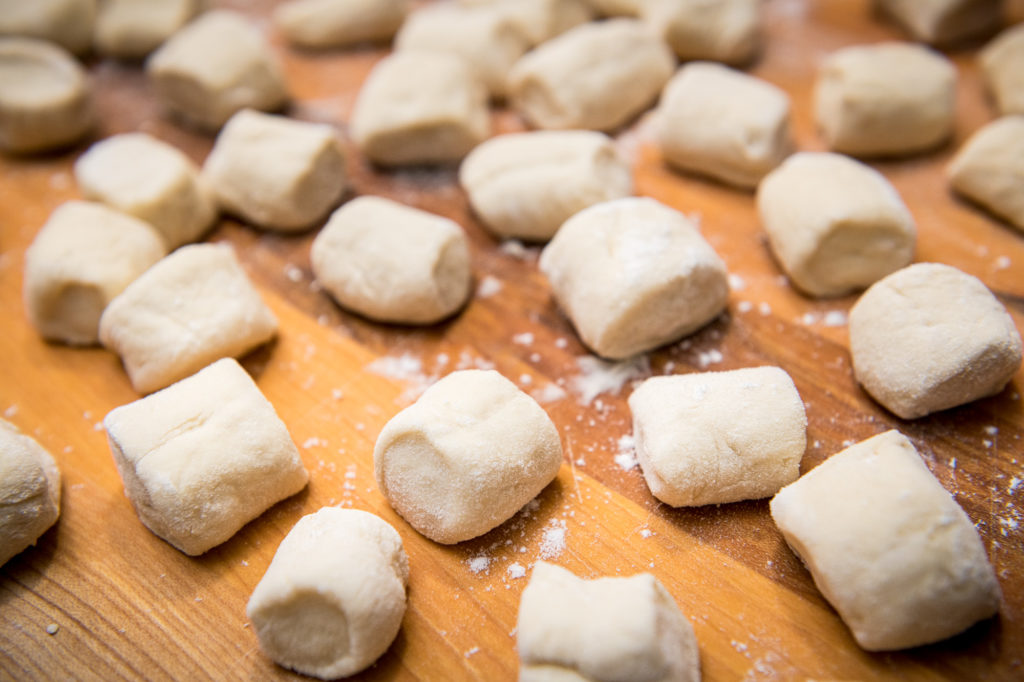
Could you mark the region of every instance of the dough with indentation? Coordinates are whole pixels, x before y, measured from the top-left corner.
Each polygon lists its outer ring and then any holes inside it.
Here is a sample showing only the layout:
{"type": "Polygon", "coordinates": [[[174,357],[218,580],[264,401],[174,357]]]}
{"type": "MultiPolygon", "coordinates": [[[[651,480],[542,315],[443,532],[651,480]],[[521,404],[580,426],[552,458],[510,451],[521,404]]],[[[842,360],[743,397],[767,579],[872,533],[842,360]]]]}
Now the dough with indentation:
{"type": "Polygon", "coordinates": [[[56,521],[60,513],[61,487],[61,475],[53,456],[35,440],[4,419],[0,419],[0,566],[36,542],[56,521]]]}

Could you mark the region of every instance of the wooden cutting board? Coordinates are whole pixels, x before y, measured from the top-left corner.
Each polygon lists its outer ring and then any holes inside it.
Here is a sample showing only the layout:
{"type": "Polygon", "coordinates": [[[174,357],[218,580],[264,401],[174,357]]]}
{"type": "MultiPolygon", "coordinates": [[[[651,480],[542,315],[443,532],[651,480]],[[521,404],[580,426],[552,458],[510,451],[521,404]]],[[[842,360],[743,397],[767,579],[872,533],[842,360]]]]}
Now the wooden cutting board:
{"type": "MultiPolygon", "coordinates": [[[[421,330],[378,325],[339,310],[312,282],[308,251],[316,230],[295,237],[269,234],[224,219],[208,238],[231,243],[281,323],[279,339],[243,360],[290,429],[311,474],[309,489],[273,507],[223,545],[196,559],[185,556],[143,528],[123,494],[100,421],[111,408],[136,399],[116,356],[99,348],[77,349],[42,342],[25,318],[20,292],[25,249],[55,206],[78,196],[70,166],[86,145],[53,157],[0,160],[0,412],[54,452],[64,475],[62,517],[40,542],[0,568],[0,677],[14,679],[278,679],[294,676],[266,660],[245,617],[245,604],[283,536],[302,515],[335,504],[376,512],[399,530],[410,558],[409,606],[400,635],[385,655],[358,679],[510,680],[516,677],[515,626],[519,598],[533,562],[544,557],[587,577],[651,572],[663,582],[696,627],[706,680],[829,679],[1024,679],[1024,485],[1023,371],[996,397],[912,422],[900,421],[875,404],[852,380],[845,316],[855,297],[815,302],[794,292],[768,253],[750,194],[669,171],[653,145],[649,118],[642,118],[616,136],[635,170],[637,191],[700,217],[703,232],[737,277],[727,313],[692,337],[651,354],[640,376],[778,364],[792,375],[808,409],[808,448],[801,467],[806,472],[848,444],[896,427],[911,437],[930,468],[976,523],[1005,593],[1001,615],[941,644],[902,652],[871,655],[860,650],[769,519],[767,500],[676,511],[655,502],[621,439],[630,433],[627,386],[582,404],[578,359],[586,354],[536,268],[538,249],[497,244],[472,217],[453,168],[377,171],[350,149],[351,194],[380,194],[455,219],[469,232],[479,293],[453,321],[421,330]],[[372,480],[372,446],[382,425],[432,379],[458,368],[491,366],[539,396],[562,434],[566,460],[558,477],[527,510],[482,538],[448,548],[422,538],[391,510],[372,480]]],[[[1024,330],[1024,235],[951,196],[942,172],[954,149],[995,114],[980,85],[972,48],[950,53],[959,70],[956,136],[947,147],[917,158],[875,164],[900,191],[919,225],[918,260],[949,263],[984,280],[1024,330]]],[[[764,6],[766,50],[751,71],[790,92],[796,141],[801,149],[822,149],[811,119],[810,88],[817,61],[844,45],[900,38],[901,32],[871,15],[868,1],[769,0],[764,6]]],[[[297,118],[334,122],[344,134],[358,86],[385,50],[368,48],[345,52],[301,53],[286,49],[268,26],[286,67],[297,118]]],[[[139,66],[91,61],[101,123],[96,138],[141,129],[173,143],[201,163],[213,141],[161,116],[139,66]]],[[[495,112],[497,132],[524,128],[514,112],[495,112]]],[[[273,3],[235,1],[234,6],[265,19],[273,3]]]]}

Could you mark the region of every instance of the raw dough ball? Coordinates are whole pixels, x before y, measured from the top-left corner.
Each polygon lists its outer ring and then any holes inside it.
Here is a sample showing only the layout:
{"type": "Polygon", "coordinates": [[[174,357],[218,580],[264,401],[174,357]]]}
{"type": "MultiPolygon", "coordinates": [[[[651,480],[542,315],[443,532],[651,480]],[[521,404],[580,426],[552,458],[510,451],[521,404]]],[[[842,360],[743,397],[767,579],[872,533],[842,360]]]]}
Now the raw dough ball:
{"type": "Polygon", "coordinates": [[[245,108],[269,111],[282,107],[287,98],[282,71],[269,45],[258,29],[243,15],[231,11],[217,10],[203,14],[173,36],[147,60],[146,70],[153,83],[156,96],[165,107],[186,121],[205,129],[217,130],[235,113],[245,108]]]}
{"type": "Polygon", "coordinates": [[[695,506],[769,497],[798,478],[800,462],[806,448],[806,417],[804,405],[790,376],[779,367],[761,367],[729,371],[653,377],[646,380],[629,397],[637,457],[652,494],[671,506],[695,506]]]}
{"type": "Polygon", "coordinates": [[[96,344],[99,339],[99,323],[102,313],[109,303],[148,268],[166,255],[167,250],[160,235],[147,223],[99,204],[72,200],[58,207],[38,233],[26,252],[23,293],[27,313],[32,323],[46,339],[80,345],[96,344]]]}
{"type": "Polygon", "coordinates": [[[659,110],[659,143],[666,161],[681,169],[700,173],[743,188],[754,188],[764,175],[781,163],[792,149],[789,131],[790,102],[786,93],[765,81],[714,63],[699,62],[684,65],[664,89],[659,110]]]}
{"type": "Polygon", "coordinates": [[[5,420],[0,419],[0,566],[36,542],[39,537],[56,522],[60,512],[61,482],[60,472],[52,455],[36,441],[5,420]]]}
{"type": "Polygon", "coordinates": [[[517,626],[517,646],[520,662],[519,682],[552,682],[556,680],[587,682],[700,682],[700,655],[693,627],[662,585],[652,574],[642,573],[627,577],[609,577],[585,580],[556,565],[538,560],[521,598],[517,626]]]}
{"type": "Polygon", "coordinates": [[[400,536],[387,522],[366,511],[325,507],[300,519],[280,544],[267,571],[254,590],[246,608],[263,649],[276,663],[301,673],[324,679],[344,678],[365,669],[386,651],[397,634],[405,611],[409,567],[400,536]]]}
{"type": "Polygon", "coordinates": [[[906,29],[915,39],[932,44],[943,45],[989,34],[999,26],[1002,20],[1002,2],[993,0],[876,0],[878,7],[906,29]]]}
{"type": "Polygon", "coordinates": [[[89,198],[98,200],[145,221],[157,229],[170,249],[198,240],[212,224],[217,214],[211,194],[198,180],[198,168],[188,157],[174,147],[143,133],[128,133],[111,137],[94,145],[75,163],[74,174],[82,193],[89,198]]]}
{"type": "Polygon", "coordinates": [[[594,19],[594,12],[586,0],[461,0],[463,5],[490,7],[508,17],[516,23],[522,33],[528,38],[530,48],[540,44],[574,27],[594,19]]]}
{"type": "Polygon", "coordinates": [[[868,393],[889,410],[904,419],[912,419],[999,393],[1022,364],[1022,341],[1010,315],[980,280],[949,266],[936,263],[920,263],[905,268],[881,280],[868,289],[852,308],[849,315],[850,347],[855,377],[868,393]]]}
{"type": "Polygon", "coordinates": [[[72,56],[59,47],[43,41],[27,38],[0,38],[0,150],[17,153],[30,153],[50,150],[68,145],[80,139],[93,126],[93,112],[90,100],[90,87],[84,70],[72,56]]]}
{"type": "Polygon", "coordinates": [[[298,46],[310,48],[346,47],[363,42],[390,40],[404,21],[409,7],[409,0],[296,0],[282,5],[274,12],[274,21],[289,42],[298,46]]]}
{"type": "Polygon", "coordinates": [[[510,518],[555,478],[563,458],[558,431],[544,410],[530,397],[495,371],[468,370],[453,372],[426,390],[417,402],[397,414],[384,426],[375,444],[374,461],[377,484],[394,509],[420,533],[437,542],[450,545],[482,535],[510,518]]]}
{"type": "Polygon", "coordinates": [[[601,133],[589,131],[539,131],[501,135],[486,141],[471,152],[460,168],[459,179],[474,210],[488,229],[497,236],[539,241],[548,241],[568,218],[590,205],[631,195],[633,188],[632,171],[616,150],[613,140],[601,133]]]}
{"type": "Polygon", "coordinates": [[[141,393],[150,393],[192,374],[219,358],[241,355],[272,338],[277,332],[277,320],[263,302],[239,263],[231,246],[224,244],[197,244],[185,246],[158,262],[132,283],[108,305],[100,321],[100,339],[103,345],[120,355],[135,390],[141,393]]]}
{"type": "Polygon", "coordinates": [[[615,19],[581,25],[543,44],[520,59],[509,74],[508,91],[514,105],[533,126],[546,129],[580,128],[607,131],[621,126],[637,115],[653,101],[673,72],[674,60],[668,47],[642,22],[632,19],[615,19]]]}
{"type": "Polygon", "coordinates": [[[101,0],[95,28],[94,44],[98,52],[115,57],[129,59],[140,59],[159,47],[194,16],[198,9],[199,0],[105,0],[101,0]]]}
{"type": "Polygon", "coordinates": [[[990,123],[973,134],[955,156],[948,169],[949,180],[955,190],[1001,217],[1020,230],[1024,230],[1024,115],[1005,117],[990,123]]]}
{"type": "Polygon", "coordinates": [[[706,325],[725,308],[728,295],[727,273],[723,262],[703,238],[696,226],[683,214],[650,198],[626,198],[595,205],[580,212],[565,223],[542,253],[539,267],[549,280],[556,299],[574,325],[584,343],[597,354],[610,359],[623,359],[674,341],[706,325]]]}
{"type": "Polygon", "coordinates": [[[953,131],[956,69],[947,58],[920,45],[905,43],[881,43],[844,48],[828,56],[820,67],[814,94],[814,110],[816,121],[829,147],[835,151],[856,155],[907,155],[931,149],[947,140],[953,131]]]}
{"type": "Polygon", "coordinates": [[[96,0],[0,0],[0,35],[16,35],[34,38],[55,43],[77,55],[87,51],[91,45],[97,6],[96,0]]]}
{"type": "Polygon", "coordinates": [[[346,186],[344,153],[334,129],[328,125],[300,121],[244,109],[233,116],[221,131],[203,169],[202,177],[223,208],[260,227],[284,231],[300,231],[323,219],[342,197],[346,186]]]}
{"type": "Polygon", "coordinates": [[[351,134],[358,148],[375,163],[393,166],[452,162],[459,160],[490,134],[490,123],[486,89],[462,58],[439,52],[399,52],[386,57],[375,66],[359,93],[350,121],[351,134]]]}
{"type": "Polygon", "coordinates": [[[989,43],[979,54],[979,61],[987,87],[994,97],[1000,114],[1024,114],[1024,23],[1007,29],[989,43]]]}
{"type": "Polygon", "coordinates": [[[865,287],[911,262],[916,240],[916,229],[912,218],[896,191],[881,174],[872,168],[842,155],[820,152],[802,152],[791,157],[762,181],[757,191],[757,207],[773,254],[796,286],[811,296],[840,296],[865,287]]]}
{"type": "Polygon", "coordinates": [[[157,393],[112,410],[104,420],[110,447],[127,496],[144,524],[158,536],[188,555],[198,555],[228,540],[240,528],[279,501],[301,491],[309,478],[287,429],[246,371],[234,359],[225,358],[157,393]]]}
{"type": "Polygon", "coordinates": [[[706,59],[738,65],[748,62],[754,57],[759,45],[759,8],[762,0],[650,0],[643,5],[642,17],[650,23],[682,60],[706,59]]]}
{"type": "Polygon", "coordinates": [[[782,489],[770,503],[772,517],[790,546],[808,567],[817,586],[846,623],[860,646],[869,651],[894,650],[935,642],[952,636],[998,611],[1001,592],[973,523],[922,462],[910,441],[898,431],[888,431],[835,454],[796,482],[782,489]]]}

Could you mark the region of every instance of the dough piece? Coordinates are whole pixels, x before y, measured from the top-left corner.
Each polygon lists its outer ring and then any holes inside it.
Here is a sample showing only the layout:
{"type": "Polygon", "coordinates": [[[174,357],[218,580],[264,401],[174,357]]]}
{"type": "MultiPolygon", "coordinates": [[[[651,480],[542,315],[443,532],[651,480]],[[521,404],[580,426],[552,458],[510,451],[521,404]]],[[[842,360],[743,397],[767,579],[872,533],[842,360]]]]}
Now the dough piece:
{"type": "Polygon", "coordinates": [[[95,28],[94,43],[96,50],[102,54],[125,59],[141,59],[156,49],[187,23],[197,13],[199,0],[147,0],[143,2],[136,0],[101,0],[95,28]]]}
{"type": "Polygon", "coordinates": [[[1002,20],[1002,2],[994,0],[875,0],[878,7],[909,32],[914,39],[934,45],[946,45],[987,35],[997,29],[1002,20]]]}
{"type": "Polygon", "coordinates": [[[1004,117],[988,124],[973,134],[955,156],[948,169],[949,178],[953,188],[962,195],[982,205],[1020,230],[1024,230],[1024,115],[1004,117]]]}
{"type": "Polygon", "coordinates": [[[94,116],[90,100],[90,86],[84,70],[72,56],[56,45],[30,38],[0,38],[0,150],[16,153],[34,153],[63,147],[80,139],[92,128],[94,116]]]}
{"type": "Polygon", "coordinates": [[[1022,359],[1022,341],[1010,315],[980,280],[947,265],[935,263],[918,263],[898,271],[870,287],[851,309],[849,316],[850,346],[855,377],[869,394],[893,413],[904,419],[912,419],[999,393],[1020,367],[1022,359]]]}
{"type": "Polygon", "coordinates": [[[300,519],[279,546],[270,565],[253,592],[247,606],[247,615],[252,621],[262,649],[280,666],[323,679],[347,677],[367,668],[386,651],[398,633],[406,607],[406,590],[409,572],[408,561],[399,535],[391,525],[373,514],[361,510],[325,507],[300,519]]]}
{"type": "Polygon", "coordinates": [[[240,528],[279,501],[301,491],[309,478],[285,425],[245,370],[232,358],[224,358],[157,393],[112,410],[104,420],[110,447],[127,496],[144,524],[158,536],[188,555],[198,555],[228,540],[240,528]]]}
{"type": "Polygon", "coordinates": [[[244,109],[233,116],[221,131],[203,169],[202,177],[222,208],[260,227],[283,231],[302,231],[322,219],[340,200],[346,188],[345,156],[336,132],[331,126],[300,121],[244,109]]]}
{"type": "Polygon", "coordinates": [[[0,0],[0,35],[17,35],[52,42],[75,54],[81,54],[87,51],[91,45],[97,8],[97,0],[0,0]]]}
{"type": "Polygon", "coordinates": [[[442,52],[408,52],[395,53],[380,61],[374,68],[359,93],[350,121],[351,134],[360,151],[376,163],[391,166],[440,163],[458,161],[490,134],[490,120],[487,105],[487,90],[462,58],[442,52]]]}
{"type": "Polygon", "coordinates": [[[618,682],[623,680],[650,682],[700,682],[700,659],[697,641],[691,624],[659,581],[652,574],[642,573],[627,577],[607,577],[590,580],[581,579],[564,568],[538,560],[521,598],[517,626],[517,646],[520,662],[519,682],[552,682],[556,680],[590,682],[618,682]]]}
{"type": "Polygon", "coordinates": [[[502,13],[516,23],[520,30],[528,39],[530,48],[538,45],[570,29],[594,19],[594,11],[586,0],[461,0],[461,4],[468,6],[486,6],[502,13]]]}
{"type": "Polygon", "coordinates": [[[158,230],[170,250],[197,240],[211,227],[217,213],[212,197],[198,179],[198,168],[188,157],[174,147],[143,133],[128,133],[114,136],[94,145],[75,163],[74,174],[81,191],[87,198],[96,199],[147,222],[158,230]]]}
{"type": "Polygon", "coordinates": [[[714,63],[699,62],[686,65],[673,77],[664,90],[659,110],[659,139],[662,152],[668,163],[683,170],[695,172],[744,188],[754,188],[764,175],[780,164],[791,151],[789,98],[784,91],[762,80],[714,63]]]}
{"type": "Polygon", "coordinates": [[[546,129],[565,129],[578,128],[608,131],[625,124],[651,104],[672,74],[674,61],[670,50],[645,24],[635,19],[615,19],[581,25],[543,44],[520,59],[509,74],[508,93],[516,109],[534,126],[546,129]]]}
{"type": "Polygon", "coordinates": [[[702,237],[697,226],[683,214],[650,198],[626,198],[595,205],[574,215],[561,228],[540,256],[540,268],[550,281],[554,297],[570,319],[585,344],[597,354],[610,359],[622,359],[670,343],[704,326],[725,309],[728,295],[726,265],[702,237]]]}
{"type": "Polygon", "coordinates": [[[833,456],[775,496],[770,505],[772,517],[792,549],[807,565],[818,588],[840,615],[861,647],[870,651],[903,649],[943,640],[998,612],[1001,592],[980,539],[970,519],[925,466],[910,441],[895,429],[854,445],[833,456]]]}
{"type": "Polygon", "coordinates": [[[636,16],[640,14],[645,0],[586,0],[601,16],[636,16]]]}
{"type": "Polygon", "coordinates": [[[377,484],[394,509],[420,533],[439,543],[453,544],[481,536],[510,518],[555,478],[563,457],[557,428],[537,402],[495,371],[469,370],[453,372],[428,388],[416,402],[393,417],[381,431],[373,451],[377,484]]]}
{"type": "Polygon", "coordinates": [[[217,130],[235,113],[245,108],[272,111],[284,105],[287,95],[281,69],[269,45],[258,29],[243,15],[231,11],[217,10],[203,14],[173,36],[148,59],[146,70],[153,83],[158,100],[169,110],[191,124],[207,130],[217,130]]]}
{"type": "Polygon", "coordinates": [[[979,54],[979,60],[986,85],[994,97],[999,111],[1002,115],[1015,114],[1024,114],[1024,24],[1019,24],[1004,31],[987,45],[979,54]]]}
{"type": "Polygon", "coordinates": [[[461,227],[451,220],[380,197],[364,196],[352,200],[336,211],[313,242],[311,249],[312,268],[317,281],[342,306],[376,321],[403,324],[433,324],[455,313],[469,298],[472,281],[468,241],[461,227]]]}
{"type": "Polygon", "coordinates": [[[642,11],[643,18],[655,28],[681,60],[709,60],[739,65],[749,62],[756,54],[760,41],[760,26],[759,11],[761,0],[648,0],[642,11]]]}
{"type": "Polygon", "coordinates": [[[90,345],[98,342],[100,316],[109,303],[148,268],[166,255],[167,250],[160,235],[147,223],[96,203],[72,200],[58,207],[39,231],[25,255],[23,295],[28,318],[44,338],[76,345],[90,345]]]}
{"type": "Polygon", "coordinates": [[[913,219],[898,194],[885,177],[871,167],[841,155],[822,152],[802,152],[791,157],[762,181],[757,191],[757,206],[772,252],[793,283],[808,295],[820,297],[839,296],[861,289],[911,262],[916,240],[916,230],[913,219]]]}
{"type": "Polygon", "coordinates": [[[224,244],[197,244],[182,247],[153,266],[130,285],[108,305],[100,321],[100,339],[103,345],[120,355],[135,390],[145,394],[167,386],[194,373],[220,357],[237,357],[272,338],[277,332],[277,320],[263,302],[239,263],[231,246],[224,244]]]}
{"type": "Polygon", "coordinates": [[[637,457],[651,492],[660,500],[674,507],[724,503],[768,497],[798,478],[800,462],[806,448],[806,417],[804,405],[790,376],[779,367],[760,367],[729,371],[653,377],[644,381],[629,397],[637,457]]]}
{"type": "Polygon", "coordinates": [[[843,48],[828,56],[820,67],[814,93],[814,116],[827,144],[834,151],[860,156],[909,155],[931,149],[946,141],[953,132],[956,69],[947,58],[920,45],[893,42],[843,48]]]}
{"type": "Polygon", "coordinates": [[[363,42],[386,41],[393,37],[405,19],[409,8],[409,0],[296,0],[279,6],[273,16],[276,25],[291,44],[308,48],[346,47],[363,42]]]}
{"type": "Polygon", "coordinates": [[[550,239],[565,221],[580,210],[594,204],[631,195],[633,188],[632,171],[616,150],[613,140],[601,133],[589,131],[539,131],[501,135],[486,141],[471,152],[460,168],[459,179],[474,210],[488,229],[498,237],[543,241],[550,239]]]}
{"type": "Polygon", "coordinates": [[[36,441],[5,420],[0,419],[0,566],[28,547],[35,544],[38,538],[55,523],[60,513],[61,483],[60,472],[52,455],[36,441]]]}

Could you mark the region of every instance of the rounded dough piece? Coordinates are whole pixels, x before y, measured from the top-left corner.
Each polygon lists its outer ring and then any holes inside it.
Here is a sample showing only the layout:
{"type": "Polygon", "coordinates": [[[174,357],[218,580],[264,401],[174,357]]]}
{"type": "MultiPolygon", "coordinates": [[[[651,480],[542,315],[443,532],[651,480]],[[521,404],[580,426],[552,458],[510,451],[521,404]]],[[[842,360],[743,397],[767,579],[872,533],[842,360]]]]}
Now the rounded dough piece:
{"type": "Polygon", "coordinates": [[[947,171],[953,189],[962,195],[980,204],[1018,229],[1024,231],[1024,138],[1024,115],[1002,117],[975,132],[960,149],[950,164],[947,171]]]}
{"type": "Polygon", "coordinates": [[[273,17],[276,24],[288,41],[294,45],[309,48],[345,47],[362,42],[391,40],[405,19],[409,6],[409,0],[296,0],[280,5],[275,11],[273,17]]]}
{"type": "Polygon", "coordinates": [[[53,456],[36,441],[5,420],[0,419],[0,566],[36,542],[39,537],[55,523],[60,513],[61,485],[61,475],[53,456]]]}
{"type": "Polygon", "coordinates": [[[594,12],[586,0],[461,0],[461,5],[490,7],[511,19],[528,39],[530,47],[534,47],[594,18],[594,12]]]}
{"type": "Polygon", "coordinates": [[[901,25],[917,40],[936,45],[947,45],[972,38],[982,37],[997,29],[1003,19],[1002,2],[997,0],[874,0],[877,7],[901,25]]]}
{"type": "Polygon", "coordinates": [[[374,449],[376,483],[393,508],[420,533],[437,542],[449,545],[480,536],[509,519],[556,477],[563,457],[558,431],[544,410],[530,397],[496,371],[468,370],[453,372],[426,390],[417,402],[397,414],[382,429],[374,449]]]}
{"type": "Polygon", "coordinates": [[[667,43],[681,60],[711,60],[739,66],[750,61],[755,55],[759,47],[760,20],[759,16],[761,0],[648,0],[642,6],[641,15],[667,43]]]}
{"type": "Polygon", "coordinates": [[[94,44],[98,53],[124,59],[141,59],[156,49],[191,19],[199,9],[199,0],[114,0],[101,0],[96,21],[94,44]]]}
{"type": "Polygon", "coordinates": [[[366,669],[387,650],[400,628],[405,609],[409,567],[400,536],[387,522],[366,511],[325,507],[300,519],[280,544],[269,567],[250,597],[246,610],[265,653],[278,664],[301,673],[324,679],[346,677],[366,669]]]}
{"type": "Polygon", "coordinates": [[[979,62],[988,89],[995,99],[999,112],[1004,115],[1013,114],[1024,114],[1024,24],[1019,24],[1005,30],[984,47],[979,54],[979,62]]]}
{"type": "Polygon", "coordinates": [[[92,43],[94,26],[97,10],[97,0],[0,0],[0,35],[17,35],[55,43],[75,54],[81,54],[87,51],[92,43]]]}

